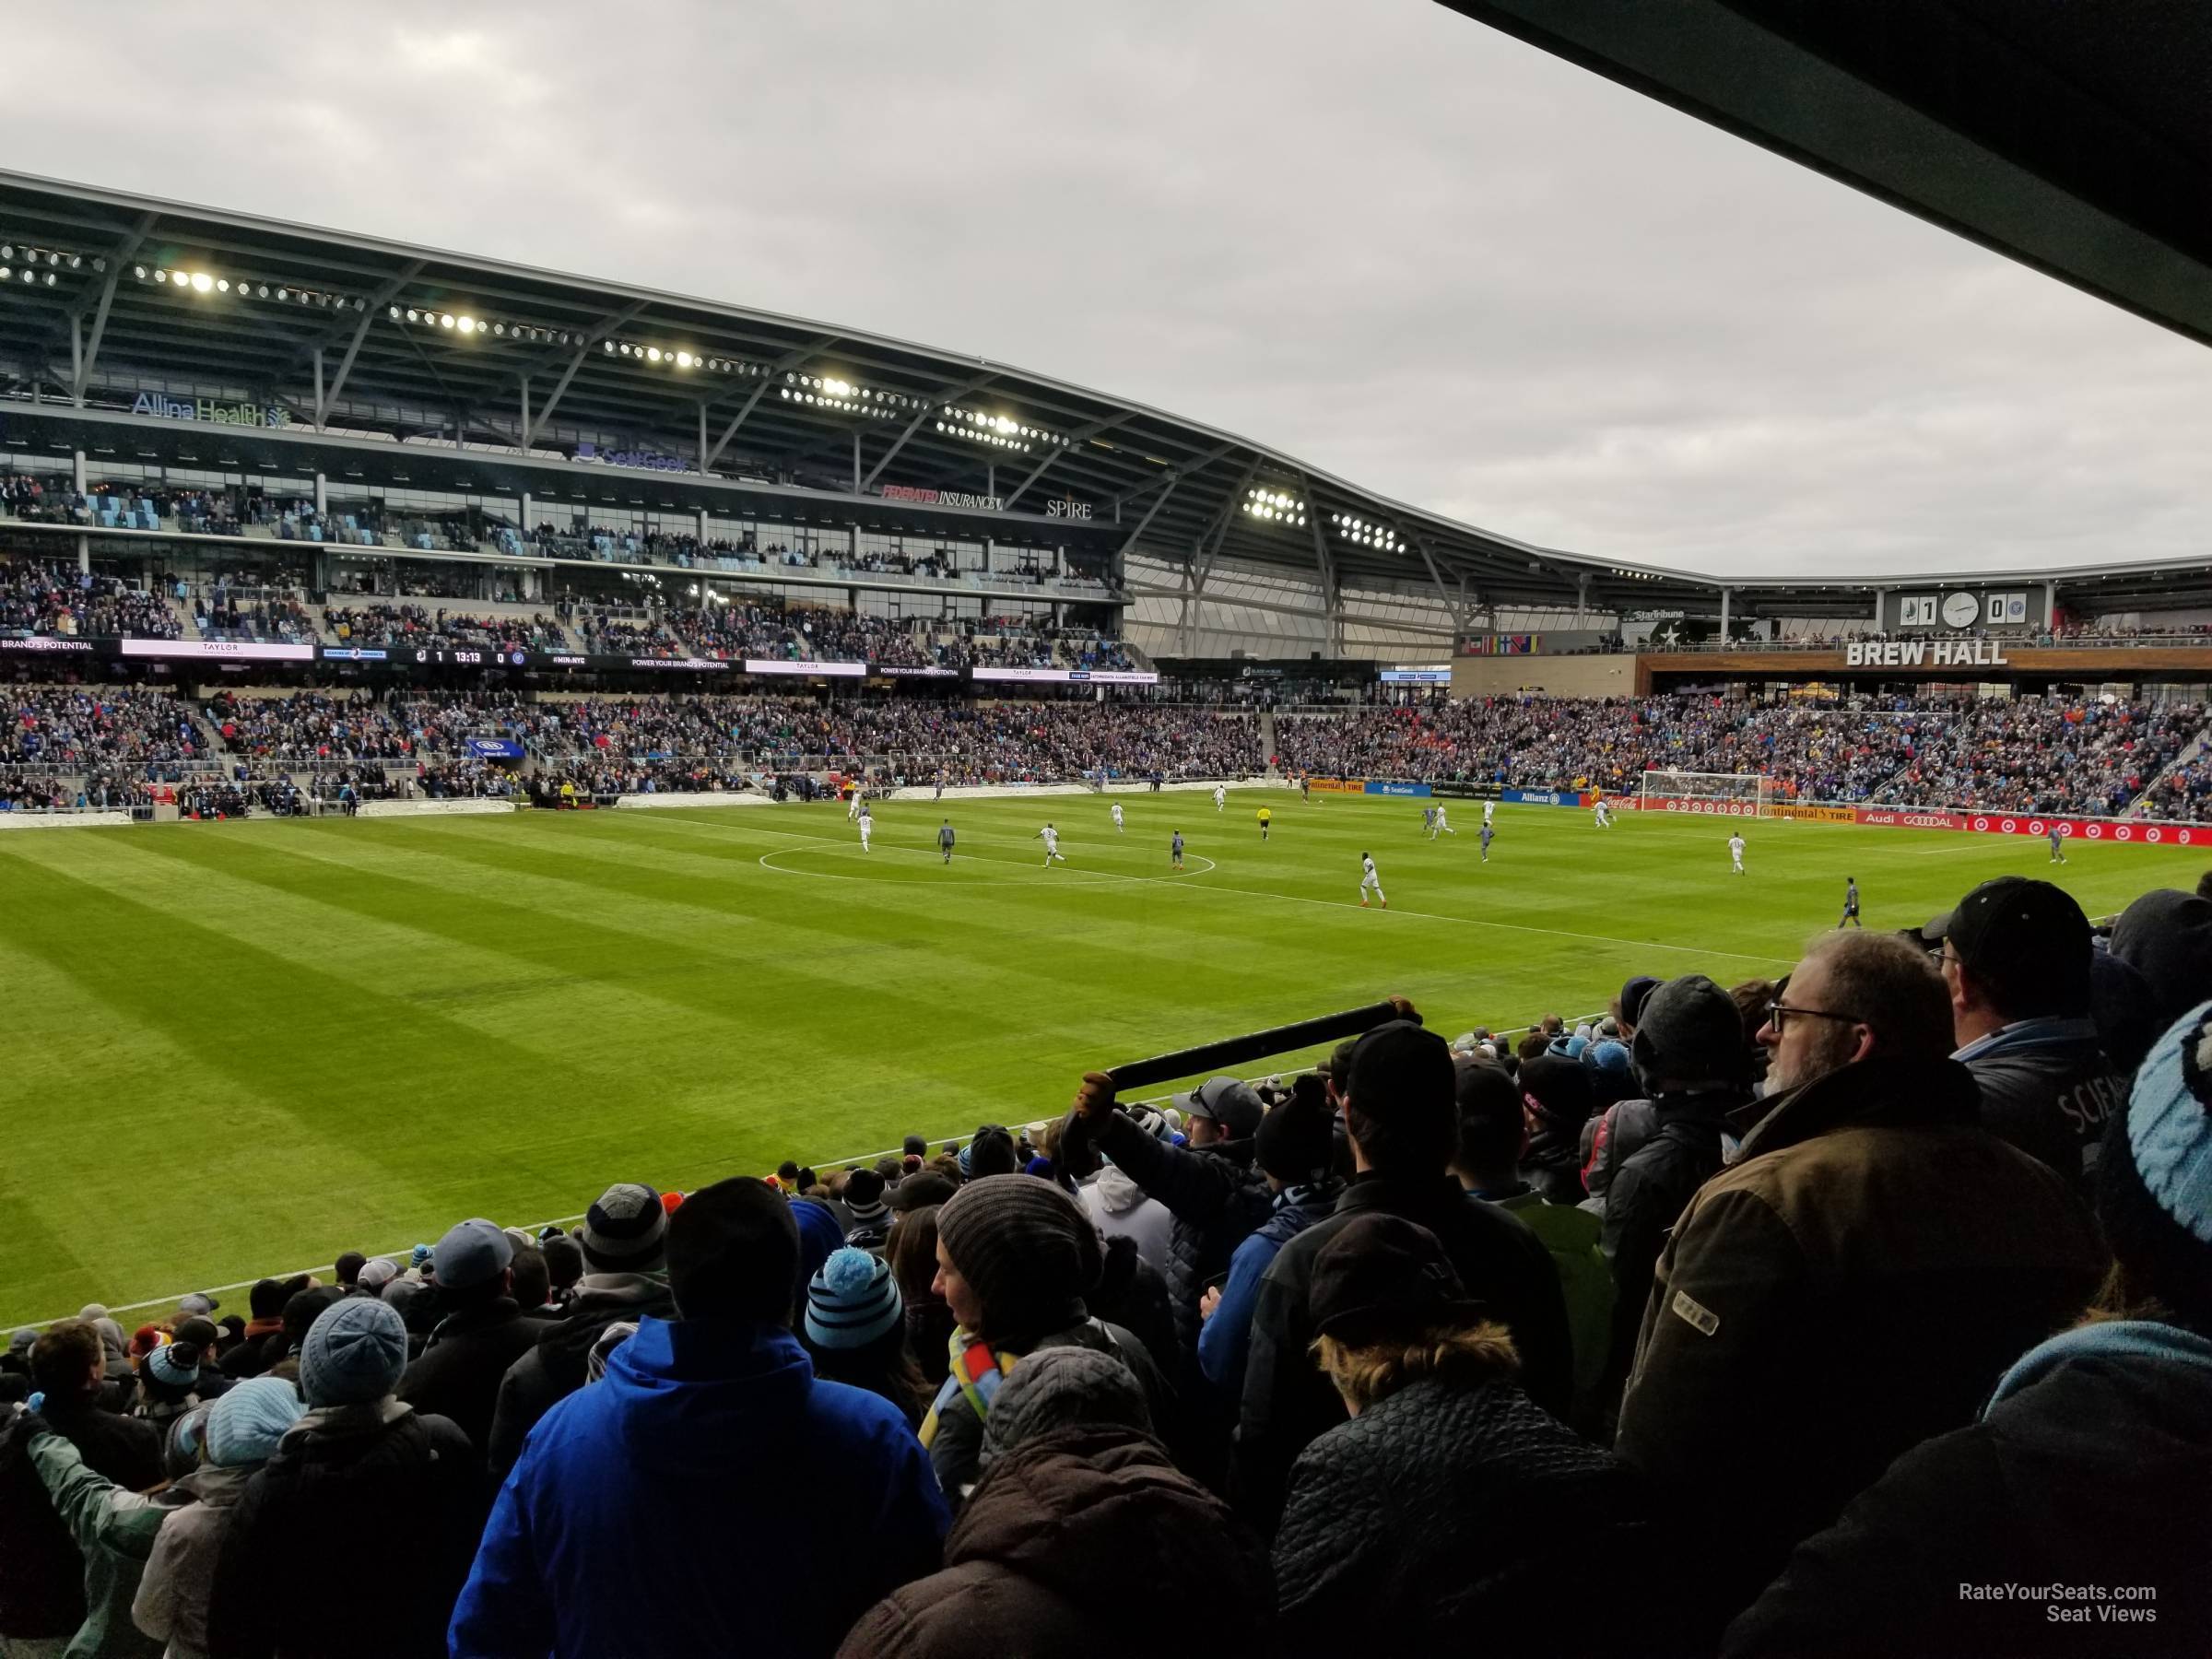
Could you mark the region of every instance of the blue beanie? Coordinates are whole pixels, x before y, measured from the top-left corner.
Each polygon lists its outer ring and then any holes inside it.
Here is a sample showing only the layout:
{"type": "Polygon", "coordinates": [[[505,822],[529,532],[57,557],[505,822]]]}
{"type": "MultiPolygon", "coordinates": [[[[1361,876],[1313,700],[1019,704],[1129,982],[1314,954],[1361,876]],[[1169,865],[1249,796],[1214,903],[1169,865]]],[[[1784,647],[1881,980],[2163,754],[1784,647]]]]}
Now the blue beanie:
{"type": "Polygon", "coordinates": [[[204,1438],[207,1462],[221,1467],[261,1464],[274,1453],[284,1433],[305,1414],[306,1409],[291,1382],[265,1376],[249,1379],[230,1388],[214,1403],[207,1415],[204,1438]]]}
{"type": "Polygon", "coordinates": [[[320,1406],[376,1402],[396,1388],[408,1359],[406,1329],[398,1309],[382,1300],[355,1297],[335,1301],[318,1317],[307,1335],[300,1358],[300,1382],[310,1406],[320,1406]]]}
{"type": "Polygon", "coordinates": [[[833,1253],[811,1279],[807,1290],[804,1326],[807,1339],[822,1348],[854,1348],[865,1347],[902,1324],[903,1306],[899,1288],[887,1263],[863,1250],[847,1246],[833,1253]]]}

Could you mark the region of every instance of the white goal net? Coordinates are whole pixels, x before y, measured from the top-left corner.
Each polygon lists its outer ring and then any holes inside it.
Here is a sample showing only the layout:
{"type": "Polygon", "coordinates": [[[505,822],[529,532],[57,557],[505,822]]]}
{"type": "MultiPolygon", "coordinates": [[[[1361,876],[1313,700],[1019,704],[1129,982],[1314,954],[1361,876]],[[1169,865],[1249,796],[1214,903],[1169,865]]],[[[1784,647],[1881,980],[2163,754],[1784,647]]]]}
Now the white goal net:
{"type": "Polygon", "coordinates": [[[1648,770],[1642,775],[1638,805],[1641,810],[1692,813],[1717,816],[1770,817],[1773,795],[1773,779],[1764,774],[1700,772],[1648,770]]]}

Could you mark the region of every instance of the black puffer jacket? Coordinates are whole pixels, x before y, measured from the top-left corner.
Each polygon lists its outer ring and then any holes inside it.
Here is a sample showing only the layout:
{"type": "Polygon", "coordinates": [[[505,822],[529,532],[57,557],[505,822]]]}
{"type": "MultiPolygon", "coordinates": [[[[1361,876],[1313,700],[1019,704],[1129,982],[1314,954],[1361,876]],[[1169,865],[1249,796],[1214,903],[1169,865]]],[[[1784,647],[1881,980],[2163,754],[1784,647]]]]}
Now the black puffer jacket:
{"type": "Polygon", "coordinates": [[[1432,1379],[1408,1384],[1315,1441],[1297,1460],[1274,1553],[1282,1644],[1292,1654],[1339,1655],[1373,1647],[1379,1617],[1388,1618],[1392,1645],[1410,1653],[1543,1655],[1666,1653],[1673,1645],[1653,1615],[1667,1600],[1657,1593],[1657,1538],[1644,1486],[1632,1472],[1561,1425],[1509,1380],[1457,1388],[1432,1379]]]}
{"type": "Polygon", "coordinates": [[[1514,1337],[1524,1388],[1537,1405],[1564,1420],[1572,1406],[1571,1338],[1559,1273],[1546,1246],[1518,1218],[1465,1192],[1447,1175],[1401,1176],[1371,1171],[1359,1176],[1344,1191],[1334,1212],[1286,1242],[1262,1279],[1253,1312],[1235,1449],[1238,1506],[1263,1532],[1271,1533],[1280,1512],[1285,1480],[1299,1453],[1344,1418],[1342,1401],[1308,1355],[1312,1335],[1309,1299],[1314,1262],[1328,1241],[1362,1213],[1391,1214],[1419,1224],[1436,1235],[1470,1295],[1485,1303],[1514,1337]]]}
{"type": "Polygon", "coordinates": [[[1236,1246],[1269,1218],[1273,1195],[1253,1160],[1254,1143],[1249,1138],[1215,1143],[1202,1147],[1177,1147],[1147,1135],[1133,1120],[1118,1112],[1092,1127],[1096,1147],[1174,1216],[1166,1280],[1183,1372],[1193,1369],[1200,1323],[1198,1305],[1207,1278],[1226,1272],[1236,1246]]]}
{"type": "Polygon", "coordinates": [[[467,1437],[450,1421],[390,1400],[314,1411],[291,1429],[240,1496],[217,1563],[208,1604],[209,1649],[230,1659],[313,1655],[317,1659],[432,1659],[447,1653],[446,1630],[488,1513],[491,1490],[467,1437]],[[333,1563],[386,1559],[397,1547],[406,1550],[406,1569],[381,1574],[372,1593],[333,1606],[328,1577],[333,1563]]]}

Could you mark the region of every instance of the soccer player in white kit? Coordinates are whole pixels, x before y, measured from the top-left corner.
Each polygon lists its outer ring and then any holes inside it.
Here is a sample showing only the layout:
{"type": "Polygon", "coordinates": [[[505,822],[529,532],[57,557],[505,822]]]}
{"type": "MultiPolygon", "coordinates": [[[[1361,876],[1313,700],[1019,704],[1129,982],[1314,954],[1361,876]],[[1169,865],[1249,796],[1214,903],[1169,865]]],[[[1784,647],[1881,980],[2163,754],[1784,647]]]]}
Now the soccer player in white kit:
{"type": "Polygon", "coordinates": [[[858,818],[859,833],[864,853],[870,851],[870,840],[873,830],[872,813],[864,806],[859,812],[858,818]]]}
{"type": "Polygon", "coordinates": [[[1497,803],[1493,800],[1485,800],[1483,813],[1483,823],[1487,826],[1492,824],[1497,803]]]}
{"type": "Polygon", "coordinates": [[[1057,830],[1049,821],[1038,833],[1037,838],[1043,840],[1045,850],[1044,867],[1048,868],[1053,861],[1067,862],[1057,849],[1057,830]]]}
{"type": "Polygon", "coordinates": [[[1732,860],[1733,873],[1740,875],[1746,873],[1743,861],[1746,843],[1739,832],[1732,834],[1727,842],[1732,860]]]}
{"type": "Polygon", "coordinates": [[[864,789],[857,782],[853,786],[848,805],[848,821],[856,821],[863,816],[864,789]]]}
{"type": "Polygon", "coordinates": [[[1440,804],[1435,809],[1434,830],[1430,838],[1434,840],[1434,833],[1456,834],[1449,826],[1446,808],[1440,804]]]}
{"type": "Polygon", "coordinates": [[[1363,852],[1361,856],[1363,872],[1360,884],[1359,901],[1362,908],[1369,907],[1368,893],[1371,888],[1383,908],[1387,908],[1387,900],[1381,887],[1376,866],[1370,853],[1363,852]]]}
{"type": "Polygon", "coordinates": [[[1594,804],[1594,825],[1600,829],[1608,829],[1613,827],[1610,810],[1604,798],[1600,797],[1594,804]]]}
{"type": "Polygon", "coordinates": [[[1113,824],[1118,833],[1124,832],[1124,809],[1121,803],[1117,802],[1112,805],[1111,812],[1113,824]]]}
{"type": "Polygon", "coordinates": [[[1225,785],[1218,784],[1213,793],[1213,798],[1218,811],[1225,810],[1226,790],[1225,785]]]}

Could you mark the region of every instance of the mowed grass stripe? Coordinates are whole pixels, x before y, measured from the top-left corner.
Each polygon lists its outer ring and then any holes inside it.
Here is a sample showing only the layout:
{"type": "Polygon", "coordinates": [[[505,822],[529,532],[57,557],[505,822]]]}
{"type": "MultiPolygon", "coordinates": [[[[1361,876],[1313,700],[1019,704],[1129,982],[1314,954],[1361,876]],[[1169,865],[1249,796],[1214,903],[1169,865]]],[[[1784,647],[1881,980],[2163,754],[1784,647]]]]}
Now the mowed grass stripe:
{"type": "Polygon", "coordinates": [[[514,1221],[575,1211],[616,1178],[691,1187],[717,1175],[1062,1111],[1080,1069],[1405,990],[1448,1031],[1596,1006],[1633,971],[1774,972],[1836,917],[1844,874],[1858,876],[1875,928],[1923,922],[1989,874],[2050,875],[2104,913],[2152,885],[2194,886],[2204,852],[2078,843],[2054,871],[2041,841],[1764,821],[1745,823],[1752,876],[1727,876],[1728,821],[1633,817],[1601,833],[1583,813],[1506,806],[1492,864],[1477,862],[1478,808],[1455,808],[1457,837],[1425,841],[1417,800],[1328,800],[1240,792],[1223,815],[1200,797],[1127,797],[1124,837],[1096,797],[884,805],[868,862],[838,806],[244,824],[0,836],[0,950],[20,1043],[65,1056],[24,1066],[5,1187],[18,1245],[0,1265],[0,1304],[16,1319],[238,1278],[350,1247],[389,1248],[478,1212],[514,1221]],[[1373,851],[1395,908],[1387,915],[1357,908],[1358,853],[1373,851]],[[1167,879],[1171,828],[1217,867],[1167,879]],[[1052,817],[1073,865],[1044,875],[1035,829],[1052,817]],[[927,850],[947,815],[961,837],[952,872],[927,850]],[[1263,798],[1276,810],[1274,838],[1260,843],[1251,809],[1263,798]]]}

